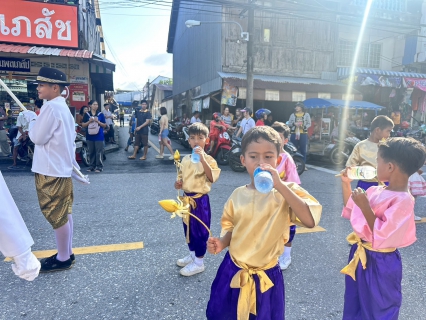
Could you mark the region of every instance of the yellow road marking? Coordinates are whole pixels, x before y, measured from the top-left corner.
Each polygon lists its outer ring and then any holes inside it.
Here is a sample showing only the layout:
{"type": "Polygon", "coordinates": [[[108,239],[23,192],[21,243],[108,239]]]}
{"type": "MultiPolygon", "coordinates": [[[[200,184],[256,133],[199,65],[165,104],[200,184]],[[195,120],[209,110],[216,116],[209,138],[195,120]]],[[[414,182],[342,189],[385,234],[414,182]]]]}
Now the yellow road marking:
{"type": "MultiPolygon", "coordinates": [[[[92,254],[99,253],[109,252],[122,251],[136,250],[144,248],[143,242],[135,242],[133,243],[114,244],[108,245],[104,245],[85,247],[77,248],[73,248],[73,253],[76,255],[92,254]]],[[[56,250],[46,250],[42,251],[33,251],[34,255],[38,258],[43,258],[50,257],[58,251],[56,250]]],[[[3,261],[11,261],[11,258],[7,258],[3,261]]]]}
{"type": "Polygon", "coordinates": [[[324,232],[327,230],[319,226],[317,226],[313,228],[309,228],[297,227],[296,229],[296,233],[298,234],[309,233],[320,232],[324,232]]]}
{"type": "Polygon", "coordinates": [[[422,218],[422,220],[420,221],[416,221],[417,224],[424,223],[426,223],[426,218],[422,218]]]}

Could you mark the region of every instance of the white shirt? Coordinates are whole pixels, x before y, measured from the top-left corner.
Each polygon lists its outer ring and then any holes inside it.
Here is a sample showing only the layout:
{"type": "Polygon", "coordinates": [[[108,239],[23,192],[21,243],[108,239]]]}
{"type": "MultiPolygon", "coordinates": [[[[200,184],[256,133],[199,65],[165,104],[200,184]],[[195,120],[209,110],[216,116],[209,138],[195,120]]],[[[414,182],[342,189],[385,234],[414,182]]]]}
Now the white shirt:
{"type": "Polygon", "coordinates": [[[104,110],[103,112],[105,116],[106,123],[108,126],[113,124],[113,122],[112,118],[106,118],[111,116],[112,116],[112,115],[111,111],[104,110]]]}
{"type": "MultiPolygon", "coordinates": [[[[16,125],[17,127],[21,127],[23,132],[29,131],[28,130],[29,123],[24,116],[24,112],[20,112],[18,116],[16,125]]],[[[21,133],[19,130],[16,137],[17,141],[18,140],[22,134],[21,133]]]]}
{"type": "Polygon", "coordinates": [[[193,116],[190,121],[191,124],[198,122],[200,122],[202,121],[198,118],[196,118],[193,116]]]}
{"type": "Polygon", "coordinates": [[[255,127],[255,121],[251,117],[247,119],[245,117],[241,122],[241,126],[243,135],[245,135],[251,128],[255,127]]]}
{"type": "Polygon", "coordinates": [[[76,136],[74,119],[63,97],[58,97],[49,101],[44,104],[38,117],[30,123],[29,134],[30,138],[35,145],[35,149],[32,168],[33,172],[53,177],[71,177],[73,170],[73,165],[79,168],[75,158],[75,138],[76,136]]]}

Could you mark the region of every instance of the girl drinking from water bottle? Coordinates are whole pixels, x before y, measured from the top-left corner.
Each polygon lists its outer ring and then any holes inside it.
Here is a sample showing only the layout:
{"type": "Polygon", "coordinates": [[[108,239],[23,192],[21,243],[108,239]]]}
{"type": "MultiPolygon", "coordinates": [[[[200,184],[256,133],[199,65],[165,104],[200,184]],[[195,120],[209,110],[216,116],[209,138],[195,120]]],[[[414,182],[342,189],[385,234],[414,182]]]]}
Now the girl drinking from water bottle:
{"type": "Polygon", "coordinates": [[[380,182],[389,182],[389,186],[372,186],[366,192],[359,187],[352,191],[349,178],[342,174],[342,186],[345,207],[341,216],[350,220],[354,232],[346,238],[352,246],[349,257],[349,263],[341,272],[346,274],[345,285],[343,320],[356,319],[364,320],[371,319],[398,319],[402,298],[401,290],[402,270],[401,257],[397,248],[409,246],[416,241],[416,229],[414,219],[414,200],[408,189],[408,178],[424,164],[426,157],[425,149],[417,140],[402,138],[392,138],[379,145],[377,157],[377,176],[380,182]]]}
{"type": "Polygon", "coordinates": [[[212,285],[210,298],[207,308],[206,315],[208,320],[239,319],[284,319],[284,284],[281,270],[278,264],[278,257],[283,253],[284,244],[289,240],[289,226],[291,222],[311,228],[318,224],[322,209],[320,204],[310,195],[295,183],[284,183],[276,169],[278,157],[281,151],[281,140],[279,135],[272,127],[263,126],[250,129],[243,137],[241,146],[242,150],[241,162],[246,167],[251,179],[250,184],[239,187],[231,195],[225,205],[221,221],[222,229],[221,238],[210,238],[208,242],[208,253],[216,254],[229,247],[212,285]],[[270,173],[274,188],[268,192],[256,190],[254,172],[260,169],[270,173]]]}

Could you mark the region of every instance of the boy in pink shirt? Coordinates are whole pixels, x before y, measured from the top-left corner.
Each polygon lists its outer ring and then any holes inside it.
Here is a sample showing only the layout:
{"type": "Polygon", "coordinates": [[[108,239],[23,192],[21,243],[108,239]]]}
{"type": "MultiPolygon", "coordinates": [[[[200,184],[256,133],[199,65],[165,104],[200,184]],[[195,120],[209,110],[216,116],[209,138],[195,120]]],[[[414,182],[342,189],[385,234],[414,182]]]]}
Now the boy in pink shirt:
{"type": "MultiPolygon", "coordinates": [[[[301,184],[296,165],[291,155],[284,150],[284,145],[288,143],[290,132],[289,127],[285,124],[281,122],[275,122],[272,124],[272,128],[279,133],[281,140],[281,147],[282,153],[279,154],[278,164],[276,168],[280,175],[281,180],[287,182],[292,182],[296,183],[300,185],[301,184]]],[[[293,223],[290,227],[290,236],[288,241],[285,246],[283,254],[279,258],[279,263],[281,270],[287,269],[291,263],[291,257],[292,243],[296,231],[296,227],[293,223]]]]}
{"type": "Polygon", "coordinates": [[[397,248],[409,246],[416,241],[416,229],[414,219],[414,199],[408,189],[408,178],[422,166],[426,158],[426,151],[422,144],[414,139],[398,138],[392,138],[379,145],[377,157],[377,177],[380,182],[389,182],[389,186],[372,186],[365,192],[361,187],[351,191],[350,180],[342,175],[342,187],[345,207],[341,215],[349,220],[354,231],[346,238],[352,246],[349,257],[349,263],[341,272],[346,274],[344,303],[343,320],[356,319],[398,319],[402,298],[401,288],[402,274],[402,266],[401,257],[397,248]]]}

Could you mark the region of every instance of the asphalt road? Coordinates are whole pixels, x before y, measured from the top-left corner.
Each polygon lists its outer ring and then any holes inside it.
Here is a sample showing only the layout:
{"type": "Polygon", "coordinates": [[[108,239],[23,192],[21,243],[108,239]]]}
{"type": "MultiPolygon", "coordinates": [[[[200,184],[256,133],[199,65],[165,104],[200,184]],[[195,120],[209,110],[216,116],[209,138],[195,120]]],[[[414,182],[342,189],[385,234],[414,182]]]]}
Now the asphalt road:
{"type": "MultiPolygon", "coordinates": [[[[116,153],[108,154],[103,173],[90,175],[91,186],[75,184],[74,221],[74,244],[75,248],[113,244],[123,244],[143,241],[145,248],[138,250],[98,253],[76,256],[76,264],[71,270],[48,274],[41,274],[34,282],[27,282],[14,276],[9,262],[0,262],[0,319],[183,319],[194,320],[203,319],[211,285],[224,254],[214,256],[206,255],[206,272],[188,278],[180,276],[175,261],[187,254],[181,222],[178,218],[171,220],[170,215],[162,210],[158,204],[159,200],[177,197],[173,185],[176,176],[172,161],[155,159],[155,147],[150,147],[147,161],[127,160],[128,154],[122,148],[116,153]]],[[[320,225],[327,231],[301,234],[297,234],[293,243],[292,264],[283,274],[286,287],[286,319],[295,320],[310,319],[341,319],[343,305],[344,277],[338,272],[346,264],[349,251],[345,238],[351,231],[349,223],[340,217],[342,206],[340,184],[332,173],[311,169],[301,176],[302,186],[311,192],[323,205],[323,214],[320,225]]],[[[425,318],[426,306],[426,261],[424,251],[426,244],[426,223],[417,224],[417,243],[401,251],[403,262],[403,302],[400,319],[420,320],[425,318]]],[[[35,242],[33,251],[55,249],[54,234],[39,210],[32,173],[28,170],[9,172],[6,164],[1,163],[0,168],[35,242]]],[[[220,232],[220,218],[225,201],[236,187],[247,183],[249,179],[247,173],[236,173],[224,167],[220,179],[214,186],[210,195],[212,208],[212,233],[218,236],[220,232]]],[[[426,199],[420,198],[416,206],[417,214],[425,217],[426,199]]],[[[120,139],[121,143],[126,140],[127,127],[121,129],[120,139]]]]}

